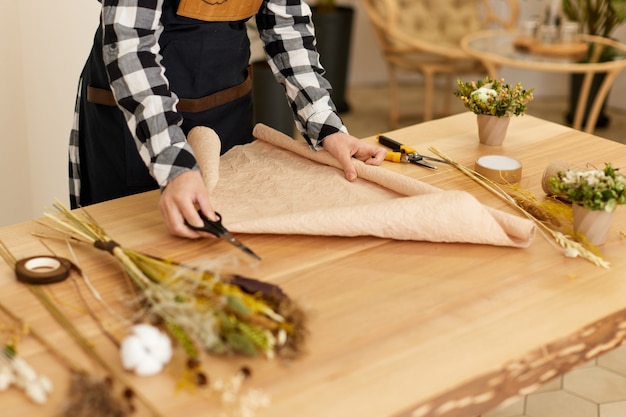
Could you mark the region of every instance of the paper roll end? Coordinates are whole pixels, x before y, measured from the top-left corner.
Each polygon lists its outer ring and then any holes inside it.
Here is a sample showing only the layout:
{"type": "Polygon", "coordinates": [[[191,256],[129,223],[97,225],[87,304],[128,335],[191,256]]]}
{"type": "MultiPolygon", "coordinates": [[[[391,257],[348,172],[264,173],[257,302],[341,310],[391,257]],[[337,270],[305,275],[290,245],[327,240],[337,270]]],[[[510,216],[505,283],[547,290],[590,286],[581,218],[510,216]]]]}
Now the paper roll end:
{"type": "Polygon", "coordinates": [[[203,126],[193,127],[187,136],[187,141],[191,146],[195,155],[198,164],[202,173],[203,179],[207,187],[209,194],[211,194],[215,188],[219,179],[219,161],[221,149],[221,142],[219,136],[213,129],[203,126]]]}

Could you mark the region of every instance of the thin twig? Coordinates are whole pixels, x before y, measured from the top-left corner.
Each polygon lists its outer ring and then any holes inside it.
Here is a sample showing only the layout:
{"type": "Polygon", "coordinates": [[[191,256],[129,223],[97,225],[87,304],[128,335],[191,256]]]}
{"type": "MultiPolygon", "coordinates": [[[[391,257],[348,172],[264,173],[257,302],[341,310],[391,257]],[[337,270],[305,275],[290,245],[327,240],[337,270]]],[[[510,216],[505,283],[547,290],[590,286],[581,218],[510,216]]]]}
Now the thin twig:
{"type": "MultiPolygon", "coordinates": [[[[29,325],[28,324],[29,333],[34,337],[48,350],[62,362],[70,371],[75,372],[81,372],[84,371],[74,364],[71,359],[55,346],[51,343],[40,333],[29,325]]],[[[23,320],[19,318],[16,314],[0,301],[0,310],[12,320],[16,323],[25,324],[23,320]]]]}
{"type": "MultiPolygon", "coordinates": [[[[123,373],[114,367],[108,362],[94,349],[93,344],[86,339],[78,330],[61,310],[51,300],[40,287],[33,285],[26,285],[30,292],[37,298],[50,314],[66,331],[75,341],[88,356],[120,382],[125,387],[131,387],[123,373]]],[[[139,392],[133,390],[135,395],[153,415],[160,417],[163,415],[148,401],[148,399],[139,392]]]]}
{"type": "MultiPolygon", "coordinates": [[[[92,343],[87,340],[60,309],[55,304],[40,286],[24,284],[27,289],[36,297],[48,312],[55,320],[75,341],[82,350],[95,362],[121,383],[125,387],[132,387],[127,381],[123,373],[114,367],[103,358],[94,348],[92,343]]],[[[0,256],[14,269],[16,260],[4,243],[0,240],[0,256]]],[[[162,414],[139,392],[135,392],[135,395],[154,416],[162,417],[162,414]]]]}
{"type": "Polygon", "coordinates": [[[594,254],[579,243],[572,240],[562,233],[553,230],[526,210],[513,198],[495,182],[464,166],[455,161],[434,147],[430,147],[429,150],[448,162],[463,173],[497,196],[519,211],[525,216],[537,224],[541,233],[544,237],[551,236],[553,240],[549,240],[550,243],[555,243],[560,247],[573,249],[577,251],[579,255],[596,265],[610,270],[610,263],[598,256],[594,254]]]}

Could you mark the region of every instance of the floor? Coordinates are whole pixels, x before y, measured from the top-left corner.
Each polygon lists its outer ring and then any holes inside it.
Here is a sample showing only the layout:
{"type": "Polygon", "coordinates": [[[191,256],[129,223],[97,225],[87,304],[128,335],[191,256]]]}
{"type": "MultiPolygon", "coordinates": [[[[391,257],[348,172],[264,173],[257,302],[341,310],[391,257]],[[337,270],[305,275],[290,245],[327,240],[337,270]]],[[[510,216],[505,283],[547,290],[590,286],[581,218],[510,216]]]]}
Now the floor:
{"type": "MultiPolygon", "coordinates": [[[[533,393],[483,415],[483,417],[626,417],[626,344],[555,380],[533,393]]],[[[348,90],[346,100],[350,106],[350,110],[342,115],[344,122],[352,134],[357,137],[366,137],[390,130],[388,123],[388,95],[386,86],[353,87],[348,90]]],[[[528,114],[562,124],[566,124],[567,98],[537,98],[529,104],[528,114]]],[[[626,144],[626,111],[608,108],[606,113],[610,120],[608,127],[597,129],[594,134],[626,144]]],[[[407,86],[403,89],[401,100],[406,108],[419,110],[421,95],[420,86],[407,86]]],[[[455,112],[466,111],[460,101],[453,97],[452,106],[455,112]]],[[[405,121],[407,125],[417,123],[419,119],[405,121]]]]}

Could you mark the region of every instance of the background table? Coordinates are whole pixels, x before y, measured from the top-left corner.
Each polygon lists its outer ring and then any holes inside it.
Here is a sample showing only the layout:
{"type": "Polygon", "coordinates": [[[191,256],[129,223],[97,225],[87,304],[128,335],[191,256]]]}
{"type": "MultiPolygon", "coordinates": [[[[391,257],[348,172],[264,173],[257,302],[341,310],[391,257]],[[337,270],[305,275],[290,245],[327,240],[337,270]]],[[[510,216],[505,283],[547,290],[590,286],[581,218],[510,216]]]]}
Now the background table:
{"type": "MultiPolygon", "coordinates": [[[[271,403],[258,417],[337,417],[472,416],[480,413],[610,349],[624,341],[626,326],[626,239],[619,232],[626,230],[626,209],[619,207],[602,254],[613,266],[607,271],[585,260],[567,258],[544,238],[538,235],[528,250],[480,245],[398,241],[368,237],[353,238],[270,235],[239,235],[264,261],[248,264],[246,257],[220,240],[189,241],[167,235],[157,209],[158,192],[150,192],[91,206],[87,209],[120,244],[157,256],[203,265],[221,263],[225,270],[276,283],[308,310],[311,319],[307,355],[287,365],[276,360],[209,356],[202,362],[211,379],[231,375],[244,364],[254,372],[245,387],[260,388],[271,396],[271,403]]],[[[478,155],[507,154],[523,162],[523,187],[541,197],[541,178],[546,165],[556,160],[601,166],[608,160],[618,167],[626,167],[626,146],[529,116],[513,118],[503,147],[487,147],[478,143],[474,114],[466,113],[394,131],[387,135],[424,152],[433,145],[463,165],[472,166],[478,155]]],[[[179,392],[174,387],[182,359],[179,354],[165,373],[149,378],[127,376],[137,391],[146,395],[164,416],[195,416],[218,415],[216,400],[204,398],[201,392],[179,392]]],[[[0,264],[0,299],[80,363],[96,370],[25,288],[16,282],[12,270],[0,264]]],[[[50,353],[28,337],[23,339],[20,350],[36,368],[54,379],[56,390],[47,406],[33,406],[17,391],[0,393],[2,416],[54,415],[66,393],[67,371],[50,353]]],[[[109,303],[121,309],[125,301],[125,279],[111,256],[87,247],[75,248],[81,267],[109,303]]],[[[60,306],[110,363],[120,368],[117,350],[86,313],[71,281],[48,287],[60,306]]],[[[433,171],[412,165],[385,163],[384,167],[446,189],[467,190],[485,204],[507,211],[513,210],[449,165],[433,171]]],[[[47,253],[47,248],[30,232],[46,230],[32,221],[0,229],[0,238],[18,258],[47,253]]],[[[59,256],[71,257],[64,242],[45,242],[59,256]]],[[[117,321],[93,300],[92,307],[113,327],[117,321]]],[[[140,405],[136,416],[150,415],[140,405]]]]}
{"type": "Polygon", "coordinates": [[[582,40],[588,43],[590,49],[613,48],[615,55],[614,59],[606,62],[586,62],[569,59],[563,56],[551,57],[544,54],[535,54],[521,51],[515,48],[514,42],[518,37],[518,33],[514,32],[492,31],[482,31],[466,35],[461,41],[462,48],[469,54],[481,60],[488,70],[490,77],[496,78],[500,66],[506,66],[531,70],[572,74],[585,74],[578,99],[572,126],[576,129],[582,129],[585,115],[585,108],[589,99],[590,91],[593,79],[596,74],[606,73],[604,79],[596,95],[588,116],[585,131],[593,134],[600,111],[610,89],[617,76],[626,68],[626,45],[607,38],[582,34],[582,40]]]}

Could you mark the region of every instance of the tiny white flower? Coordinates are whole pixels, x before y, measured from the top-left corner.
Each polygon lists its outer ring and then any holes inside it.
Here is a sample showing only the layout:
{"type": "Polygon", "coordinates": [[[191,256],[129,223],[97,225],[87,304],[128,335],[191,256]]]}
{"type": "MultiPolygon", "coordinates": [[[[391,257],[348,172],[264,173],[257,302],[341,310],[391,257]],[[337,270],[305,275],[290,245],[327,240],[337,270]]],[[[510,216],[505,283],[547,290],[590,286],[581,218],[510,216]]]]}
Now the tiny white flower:
{"type": "Polygon", "coordinates": [[[245,378],[244,374],[240,372],[239,372],[231,378],[230,382],[232,390],[236,392],[239,391],[245,378]]]}
{"type": "Polygon", "coordinates": [[[609,212],[613,212],[617,207],[617,201],[614,199],[608,200],[605,206],[605,211],[609,212]]]}
{"type": "Polygon", "coordinates": [[[223,403],[228,404],[233,404],[235,403],[237,398],[235,393],[234,393],[230,391],[223,391],[222,394],[221,399],[223,403]]]}
{"type": "Polygon", "coordinates": [[[7,389],[13,384],[16,382],[16,378],[14,374],[11,369],[7,366],[4,366],[0,368],[0,391],[3,391],[7,389]]]}
{"type": "Polygon", "coordinates": [[[52,392],[53,386],[53,385],[50,379],[43,375],[39,375],[39,383],[43,390],[47,393],[48,393],[52,392]]]}
{"type": "Polygon", "coordinates": [[[484,103],[488,102],[490,98],[496,98],[498,94],[494,89],[483,86],[479,88],[471,93],[471,96],[484,103]]]}
{"type": "Polygon", "coordinates": [[[212,388],[217,391],[222,391],[224,388],[224,384],[223,380],[219,379],[215,379],[212,384],[212,388]]]}
{"type": "Polygon", "coordinates": [[[36,380],[37,376],[36,372],[33,369],[29,364],[19,357],[16,357],[11,360],[11,365],[17,377],[18,381],[24,383],[36,380]]]}
{"type": "Polygon", "coordinates": [[[287,334],[285,330],[284,329],[280,329],[277,336],[277,344],[278,346],[282,346],[286,343],[287,339],[287,334]]]}
{"type": "Polygon", "coordinates": [[[47,398],[46,392],[41,385],[36,382],[31,382],[25,386],[25,391],[28,397],[34,402],[38,404],[42,404],[46,402],[47,398]]]}
{"type": "Polygon", "coordinates": [[[591,175],[586,178],[586,181],[589,186],[594,186],[599,184],[600,183],[600,179],[597,176],[591,175]]]}

